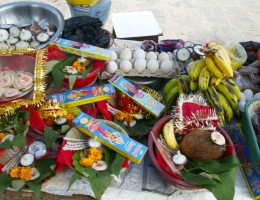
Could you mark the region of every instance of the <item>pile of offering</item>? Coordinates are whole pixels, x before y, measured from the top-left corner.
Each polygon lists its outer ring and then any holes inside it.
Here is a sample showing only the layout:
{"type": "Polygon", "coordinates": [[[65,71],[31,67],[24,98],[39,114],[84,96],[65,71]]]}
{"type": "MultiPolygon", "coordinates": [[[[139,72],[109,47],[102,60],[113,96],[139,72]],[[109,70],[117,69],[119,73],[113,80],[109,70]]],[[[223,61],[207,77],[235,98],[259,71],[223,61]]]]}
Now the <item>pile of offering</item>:
{"type": "Polygon", "coordinates": [[[43,43],[45,43],[49,41],[52,36],[56,33],[57,29],[56,25],[51,24],[45,27],[41,27],[41,22],[39,23],[34,20],[33,24],[23,24],[19,25],[11,24],[1,24],[0,27],[0,49],[3,50],[12,48],[19,49],[34,48],[43,43]]]}

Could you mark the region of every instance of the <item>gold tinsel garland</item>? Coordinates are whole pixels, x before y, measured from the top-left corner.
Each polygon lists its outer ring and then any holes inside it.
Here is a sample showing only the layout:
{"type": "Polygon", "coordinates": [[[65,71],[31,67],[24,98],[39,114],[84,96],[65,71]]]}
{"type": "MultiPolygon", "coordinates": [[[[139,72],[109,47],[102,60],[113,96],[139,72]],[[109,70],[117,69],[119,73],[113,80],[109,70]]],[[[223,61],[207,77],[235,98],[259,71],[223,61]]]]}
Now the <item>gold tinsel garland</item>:
{"type": "Polygon", "coordinates": [[[15,49],[1,50],[0,52],[0,56],[4,56],[21,55],[27,54],[35,56],[35,60],[34,79],[34,89],[33,98],[28,100],[29,99],[19,99],[11,101],[6,103],[0,104],[0,118],[3,117],[7,117],[7,116],[15,113],[16,109],[20,108],[21,107],[26,106],[26,107],[30,105],[39,107],[46,99],[45,92],[46,85],[45,80],[45,65],[44,67],[47,57],[47,48],[39,50],[29,48],[27,49],[15,49]]]}

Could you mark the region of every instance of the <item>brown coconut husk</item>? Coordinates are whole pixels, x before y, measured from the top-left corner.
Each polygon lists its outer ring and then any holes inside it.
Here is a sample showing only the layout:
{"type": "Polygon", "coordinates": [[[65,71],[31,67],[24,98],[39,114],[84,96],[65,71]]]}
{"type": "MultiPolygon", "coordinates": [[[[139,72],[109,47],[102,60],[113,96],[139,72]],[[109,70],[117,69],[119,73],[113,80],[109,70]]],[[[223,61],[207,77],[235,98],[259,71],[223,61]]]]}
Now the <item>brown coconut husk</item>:
{"type": "Polygon", "coordinates": [[[184,137],[181,143],[180,144],[180,149],[181,151],[188,159],[193,160],[204,161],[211,160],[215,160],[223,156],[223,155],[226,150],[226,149],[225,145],[219,145],[213,142],[211,138],[211,131],[207,130],[196,129],[189,131],[184,137]]]}

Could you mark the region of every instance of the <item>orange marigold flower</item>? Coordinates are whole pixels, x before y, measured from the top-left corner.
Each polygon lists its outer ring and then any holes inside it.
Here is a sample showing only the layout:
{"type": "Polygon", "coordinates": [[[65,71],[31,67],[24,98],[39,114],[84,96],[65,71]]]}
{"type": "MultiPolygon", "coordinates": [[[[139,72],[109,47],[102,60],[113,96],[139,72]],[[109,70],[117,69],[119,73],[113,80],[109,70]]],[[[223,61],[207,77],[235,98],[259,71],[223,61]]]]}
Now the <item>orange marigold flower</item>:
{"type": "Polygon", "coordinates": [[[5,136],[5,134],[1,132],[0,135],[0,141],[2,141],[2,140],[5,136]]]}
{"type": "Polygon", "coordinates": [[[81,64],[80,60],[76,60],[72,65],[72,67],[76,69],[78,67],[76,66],[81,66],[81,64]]]}
{"type": "Polygon", "coordinates": [[[115,118],[120,121],[123,121],[125,119],[126,115],[124,112],[118,112],[117,114],[116,112],[115,118]]]}
{"type": "Polygon", "coordinates": [[[133,121],[133,116],[131,114],[127,114],[125,118],[126,122],[130,122],[133,121]]]}
{"type": "Polygon", "coordinates": [[[94,147],[93,147],[89,149],[88,156],[96,162],[97,160],[101,160],[102,158],[102,152],[96,148],[94,147]]]}
{"type": "Polygon", "coordinates": [[[21,167],[20,174],[20,178],[26,180],[24,181],[29,181],[31,178],[32,173],[31,172],[31,167],[29,166],[27,167],[21,167]]]}
{"type": "Polygon", "coordinates": [[[22,167],[18,166],[13,168],[10,170],[10,176],[13,178],[19,178],[20,176],[20,168],[22,167]]]}
{"type": "Polygon", "coordinates": [[[70,126],[71,125],[73,120],[74,120],[75,116],[71,114],[67,114],[66,116],[67,122],[70,126]]]}
{"type": "Polygon", "coordinates": [[[94,162],[94,160],[89,157],[87,158],[81,158],[81,160],[79,162],[80,165],[87,167],[91,167],[94,162]]]}
{"type": "Polygon", "coordinates": [[[77,66],[76,69],[78,72],[79,73],[81,73],[86,70],[86,68],[80,65],[81,66],[77,66]]]}

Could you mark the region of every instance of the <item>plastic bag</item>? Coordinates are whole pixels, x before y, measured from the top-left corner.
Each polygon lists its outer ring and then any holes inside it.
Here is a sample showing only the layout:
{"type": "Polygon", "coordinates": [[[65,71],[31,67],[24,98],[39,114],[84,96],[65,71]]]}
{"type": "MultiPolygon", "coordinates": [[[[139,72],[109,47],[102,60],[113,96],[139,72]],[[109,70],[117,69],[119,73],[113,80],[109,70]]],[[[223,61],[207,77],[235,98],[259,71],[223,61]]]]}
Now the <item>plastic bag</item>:
{"type": "Polygon", "coordinates": [[[111,38],[110,33],[106,30],[100,27],[104,24],[97,18],[93,18],[89,16],[80,16],[78,17],[73,17],[66,20],[62,34],[62,38],[74,41],[104,48],[108,48],[109,47],[111,38]]]}
{"type": "Polygon", "coordinates": [[[237,43],[229,43],[225,44],[225,47],[228,51],[229,57],[230,55],[231,63],[233,70],[236,70],[246,62],[247,58],[247,54],[244,48],[241,44],[237,43]]]}

